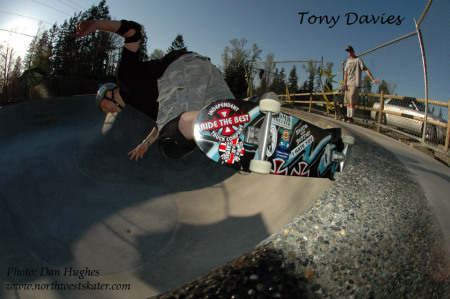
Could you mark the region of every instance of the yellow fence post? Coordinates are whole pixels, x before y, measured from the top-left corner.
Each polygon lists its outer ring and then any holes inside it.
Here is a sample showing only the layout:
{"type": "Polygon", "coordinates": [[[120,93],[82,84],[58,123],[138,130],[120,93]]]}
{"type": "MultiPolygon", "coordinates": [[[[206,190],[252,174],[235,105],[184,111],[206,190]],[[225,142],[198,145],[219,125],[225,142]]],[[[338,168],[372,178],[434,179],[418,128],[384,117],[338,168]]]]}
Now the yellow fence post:
{"type": "Polygon", "coordinates": [[[289,105],[294,104],[291,102],[290,93],[288,89],[288,87],[286,84],[286,101],[287,101],[289,105]]]}
{"type": "Polygon", "coordinates": [[[311,92],[310,97],[309,112],[310,114],[312,110],[312,105],[313,97],[311,92]]]}
{"type": "Polygon", "coordinates": [[[449,98],[448,105],[448,114],[447,127],[446,140],[445,145],[445,149],[448,153],[449,149],[450,141],[450,100],[449,98]]]}
{"type": "MultiPolygon", "coordinates": [[[[378,124],[381,125],[383,112],[384,108],[384,92],[382,89],[380,97],[380,103],[378,119],[378,124]]],[[[379,125],[377,128],[377,132],[379,133],[381,132],[381,128],[379,125]]]]}
{"type": "Polygon", "coordinates": [[[337,107],[337,103],[333,95],[333,100],[334,98],[333,102],[335,113],[335,120],[339,119],[338,118],[337,113],[338,108],[337,107]]]}

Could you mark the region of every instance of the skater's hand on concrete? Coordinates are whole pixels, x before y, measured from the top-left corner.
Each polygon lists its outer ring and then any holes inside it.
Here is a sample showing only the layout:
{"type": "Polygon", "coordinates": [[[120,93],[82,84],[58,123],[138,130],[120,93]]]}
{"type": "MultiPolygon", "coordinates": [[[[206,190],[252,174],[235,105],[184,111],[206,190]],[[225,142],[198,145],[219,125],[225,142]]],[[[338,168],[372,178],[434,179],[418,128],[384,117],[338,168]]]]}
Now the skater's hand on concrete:
{"type": "Polygon", "coordinates": [[[144,143],[139,144],[135,149],[128,153],[128,155],[132,156],[130,158],[130,160],[136,159],[134,160],[137,161],[140,159],[143,159],[143,155],[146,153],[149,148],[149,146],[144,143]]]}

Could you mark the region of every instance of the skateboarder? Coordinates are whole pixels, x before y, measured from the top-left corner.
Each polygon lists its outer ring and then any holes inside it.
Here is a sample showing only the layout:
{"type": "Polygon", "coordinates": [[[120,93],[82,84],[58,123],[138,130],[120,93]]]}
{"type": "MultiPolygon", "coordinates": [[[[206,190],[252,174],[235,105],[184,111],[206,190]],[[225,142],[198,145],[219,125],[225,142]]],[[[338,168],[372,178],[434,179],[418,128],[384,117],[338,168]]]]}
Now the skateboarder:
{"type": "Polygon", "coordinates": [[[156,140],[160,149],[166,157],[177,159],[185,156],[194,150],[196,146],[193,136],[193,124],[198,113],[203,107],[214,101],[234,98],[219,70],[210,62],[209,58],[193,52],[181,51],[172,51],[160,59],[143,62],[139,60],[137,52],[142,38],[141,25],[133,21],[97,20],[88,20],[79,23],[73,36],[79,38],[83,37],[98,30],[117,34],[125,38],[122,53],[117,72],[118,85],[111,83],[106,84],[99,89],[96,100],[99,107],[104,113],[112,113],[121,112],[128,105],[132,106],[156,120],[156,125],[142,143],[129,153],[131,159],[138,161],[156,140]]]}

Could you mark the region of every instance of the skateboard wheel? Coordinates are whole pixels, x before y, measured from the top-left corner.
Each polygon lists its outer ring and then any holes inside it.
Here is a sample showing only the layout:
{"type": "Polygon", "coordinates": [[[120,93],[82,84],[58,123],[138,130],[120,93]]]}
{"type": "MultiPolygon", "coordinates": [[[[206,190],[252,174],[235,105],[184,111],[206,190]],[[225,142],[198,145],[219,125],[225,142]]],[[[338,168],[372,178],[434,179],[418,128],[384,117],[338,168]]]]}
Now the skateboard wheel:
{"type": "Polygon", "coordinates": [[[268,161],[258,160],[253,159],[253,160],[250,161],[250,171],[253,172],[261,174],[269,174],[271,170],[272,164],[272,163],[268,161]]]}
{"type": "Polygon", "coordinates": [[[355,140],[353,136],[347,135],[345,135],[344,137],[343,135],[342,142],[345,144],[354,145],[355,140]]]}
{"type": "Polygon", "coordinates": [[[279,101],[271,99],[262,99],[259,104],[259,107],[260,111],[264,113],[269,112],[276,114],[280,113],[281,107],[281,105],[279,101]]]}

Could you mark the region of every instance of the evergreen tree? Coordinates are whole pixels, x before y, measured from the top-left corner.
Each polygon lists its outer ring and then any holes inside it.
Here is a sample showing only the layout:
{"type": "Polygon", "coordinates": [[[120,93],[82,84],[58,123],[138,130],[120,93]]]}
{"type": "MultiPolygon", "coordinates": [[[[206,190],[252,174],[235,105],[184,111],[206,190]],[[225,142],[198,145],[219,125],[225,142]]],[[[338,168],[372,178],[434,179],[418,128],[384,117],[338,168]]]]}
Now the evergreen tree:
{"type": "Polygon", "coordinates": [[[384,94],[391,94],[390,92],[389,85],[385,80],[381,80],[383,81],[380,83],[377,93],[378,91],[378,95],[379,93],[380,95],[383,90],[384,94]]]}
{"type": "Polygon", "coordinates": [[[29,45],[27,52],[25,55],[24,65],[25,69],[28,69],[32,67],[32,64],[36,56],[39,55],[39,51],[38,47],[39,41],[42,37],[42,35],[44,32],[44,27],[42,22],[40,22],[39,25],[37,33],[33,38],[29,45]]]}
{"type": "Polygon", "coordinates": [[[290,72],[288,80],[288,89],[290,93],[296,93],[298,90],[298,78],[296,66],[294,65],[290,72]]]}
{"type": "MultiPolygon", "coordinates": [[[[75,91],[72,85],[76,82],[72,78],[72,74],[81,76],[86,75],[82,70],[83,66],[88,64],[77,55],[84,47],[83,41],[73,40],[69,35],[71,26],[67,20],[59,28],[56,38],[52,62],[53,70],[51,80],[51,85],[52,89],[56,95],[63,95],[70,94],[75,91]]],[[[74,28],[75,24],[74,18],[71,18],[72,27],[74,28]]],[[[83,59],[92,59],[88,56],[83,59]]]]}
{"type": "Polygon", "coordinates": [[[304,64],[303,67],[304,69],[308,75],[308,79],[307,80],[303,86],[307,91],[311,93],[315,91],[316,89],[315,90],[316,83],[315,85],[316,77],[320,77],[320,73],[318,68],[316,68],[313,61],[311,59],[306,67],[304,64]]]}
{"type": "Polygon", "coordinates": [[[276,70],[273,81],[272,82],[270,85],[269,90],[274,92],[277,94],[284,94],[286,91],[286,80],[285,71],[283,67],[279,73],[278,69],[276,69],[276,70]]]}
{"type": "Polygon", "coordinates": [[[184,39],[182,35],[180,34],[178,34],[174,40],[169,48],[168,47],[167,53],[171,52],[172,51],[179,50],[183,51],[187,51],[187,47],[185,45],[184,39]]]}
{"type": "Polygon", "coordinates": [[[52,77],[51,75],[52,86],[56,94],[94,93],[97,89],[98,83],[103,82],[107,79],[107,75],[111,73],[111,68],[115,67],[117,54],[113,54],[119,49],[120,38],[113,34],[97,31],[81,39],[75,39],[70,36],[70,33],[75,31],[76,25],[83,20],[92,19],[111,19],[109,15],[109,10],[105,0],[102,0],[98,6],[93,6],[84,13],[79,13],[62,24],[55,33],[55,38],[51,62],[52,64],[52,77]]]}
{"type": "Polygon", "coordinates": [[[36,45],[35,50],[36,48],[36,53],[33,58],[31,62],[30,68],[34,68],[38,67],[45,71],[47,74],[50,73],[50,69],[51,67],[49,57],[50,59],[52,47],[51,49],[51,47],[49,31],[44,31],[40,37],[36,45]]]}
{"type": "MultiPolygon", "coordinates": [[[[66,20],[59,27],[56,23],[49,31],[40,30],[31,42],[25,57],[24,65],[25,69],[37,67],[49,73],[48,89],[52,90],[54,95],[67,95],[83,93],[95,93],[99,83],[114,82],[118,63],[122,48],[123,38],[106,32],[97,31],[80,39],[76,39],[70,36],[79,22],[90,19],[111,19],[106,1],[102,0],[98,5],[94,5],[85,12],[81,12],[66,20]]],[[[146,43],[147,35],[143,29],[143,36],[138,53],[140,59],[144,61],[148,59],[146,43]]]]}

